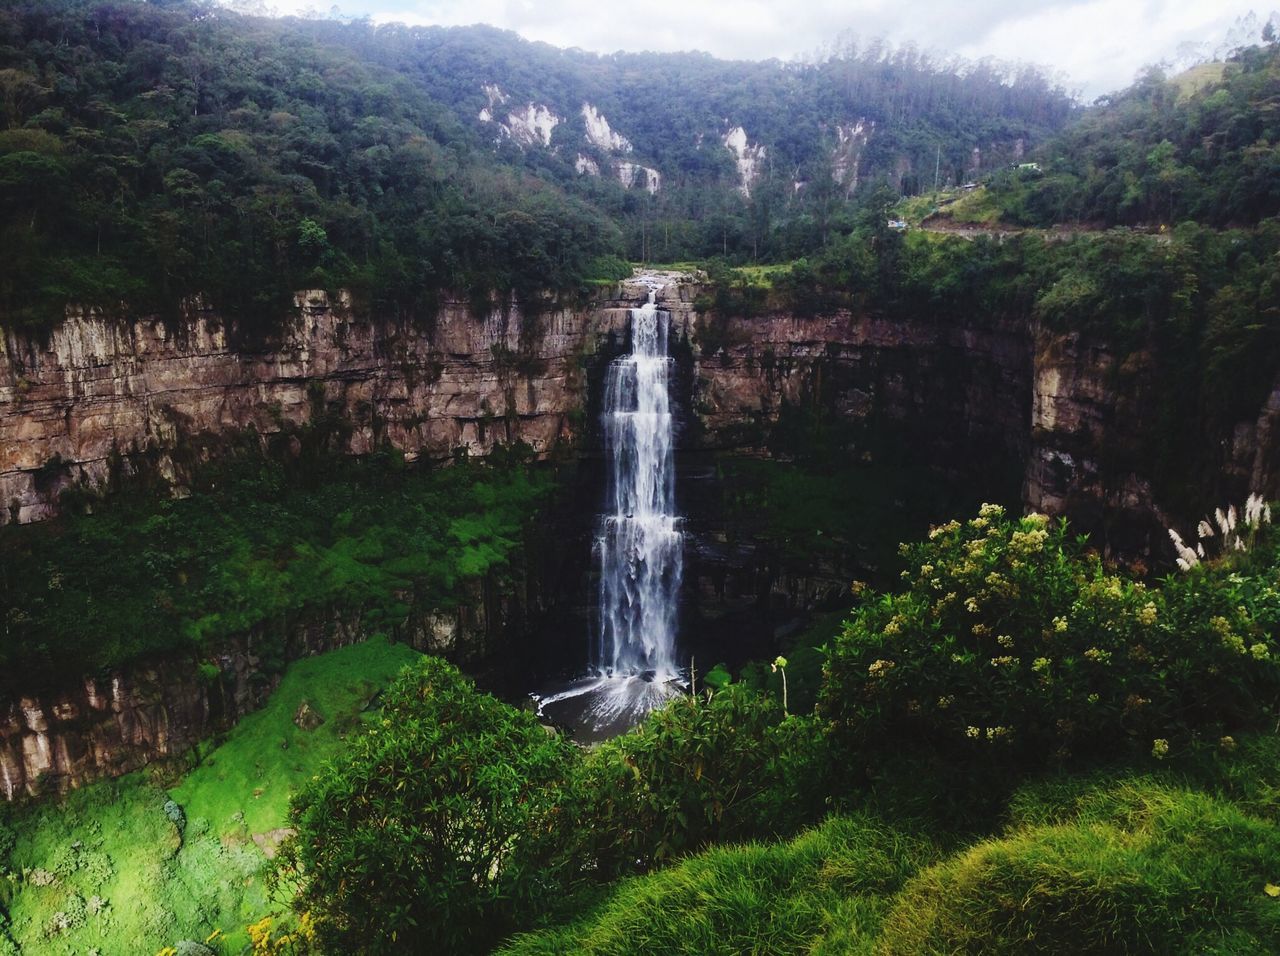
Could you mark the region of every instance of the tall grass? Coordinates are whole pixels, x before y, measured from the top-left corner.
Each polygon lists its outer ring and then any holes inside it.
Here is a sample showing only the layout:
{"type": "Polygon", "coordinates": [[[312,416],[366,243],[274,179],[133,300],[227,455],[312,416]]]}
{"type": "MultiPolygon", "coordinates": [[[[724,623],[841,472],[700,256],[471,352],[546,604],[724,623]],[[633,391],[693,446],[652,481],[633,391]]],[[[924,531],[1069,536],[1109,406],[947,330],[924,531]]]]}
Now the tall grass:
{"type": "Polygon", "coordinates": [[[503,952],[513,956],[559,956],[566,953],[605,954],[777,954],[807,953],[829,936],[828,952],[868,951],[890,896],[931,853],[929,844],[897,831],[868,814],[830,820],[787,843],[756,843],[710,850],[663,871],[623,882],[609,899],[571,925],[518,938],[503,952]]]}

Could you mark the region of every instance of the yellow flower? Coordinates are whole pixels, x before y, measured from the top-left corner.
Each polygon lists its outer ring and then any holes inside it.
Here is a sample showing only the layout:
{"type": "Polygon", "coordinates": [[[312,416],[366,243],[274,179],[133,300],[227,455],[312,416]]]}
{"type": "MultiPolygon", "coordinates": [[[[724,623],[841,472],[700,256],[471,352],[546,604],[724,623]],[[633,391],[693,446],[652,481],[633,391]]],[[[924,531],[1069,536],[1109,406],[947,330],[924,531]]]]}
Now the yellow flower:
{"type": "Polygon", "coordinates": [[[1068,623],[1066,618],[1062,616],[1057,616],[1053,618],[1053,623],[1054,631],[1058,633],[1064,633],[1068,628],[1068,623]]]}
{"type": "Polygon", "coordinates": [[[886,660],[879,659],[868,666],[868,673],[871,678],[881,678],[887,674],[892,668],[896,666],[894,662],[886,660]]]}
{"type": "Polygon", "coordinates": [[[1152,756],[1158,759],[1163,759],[1169,754],[1169,743],[1167,739],[1160,738],[1153,740],[1152,756]]]}
{"type": "Polygon", "coordinates": [[[987,503],[983,503],[980,507],[979,512],[979,516],[985,518],[997,518],[1002,517],[1005,513],[1005,508],[999,504],[987,503]]]}
{"type": "Polygon", "coordinates": [[[1028,555],[1041,551],[1049,534],[1042,528],[1035,528],[1027,531],[1014,531],[1010,539],[1010,550],[1017,554],[1028,555]]]}
{"type": "Polygon", "coordinates": [[[1269,658],[1269,650],[1265,644],[1258,642],[1249,647],[1250,654],[1257,660],[1265,660],[1269,658]]]}
{"type": "Polygon", "coordinates": [[[1158,614],[1156,606],[1153,602],[1147,602],[1138,612],[1137,616],[1139,623],[1145,626],[1151,626],[1155,624],[1157,619],[1158,614]]]}

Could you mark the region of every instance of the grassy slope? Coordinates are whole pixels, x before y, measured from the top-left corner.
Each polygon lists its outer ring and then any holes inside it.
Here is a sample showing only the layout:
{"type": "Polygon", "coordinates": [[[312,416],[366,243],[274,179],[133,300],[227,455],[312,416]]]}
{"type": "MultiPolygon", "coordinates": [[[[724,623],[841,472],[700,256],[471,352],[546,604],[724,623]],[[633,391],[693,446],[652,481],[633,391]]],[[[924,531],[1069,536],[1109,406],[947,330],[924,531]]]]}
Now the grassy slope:
{"type": "Polygon", "coordinates": [[[570,925],[518,938],[505,952],[522,956],[558,956],[565,953],[602,954],[652,953],[709,956],[747,953],[770,954],[806,953],[830,935],[832,946],[818,946],[817,952],[868,952],[890,897],[931,854],[927,842],[901,834],[869,815],[833,819],[789,842],[714,848],[669,869],[623,882],[605,902],[570,925]]]}
{"type": "Polygon", "coordinates": [[[1188,773],[1104,774],[1050,778],[1024,786],[1010,801],[1005,828],[985,839],[953,845],[952,834],[941,834],[946,852],[903,820],[890,827],[867,814],[834,818],[789,842],[714,848],[663,871],[622,882],[599,904],[566,925],[519,937],[503,951],[510,956],[540,956],[570,952],[597,954],[670,954],[1064,953],[1069,952],[1250,954],[1280,950],[1280,863],[1280,737],[1248,740],[1234,758],[1222,754],[1188,773]]]}
{"type": "Polygon", "coordinates": [[[225,953],[238,953],[247,941],[243,927],[271,909],[261,878],[264,857],[252,838],[284,826],[289,794],[341,746],[343,738],[361,725],[366,706],[417,653],[376,636],[366,642],[294,663],[264,709],[245,718],[168,792],[147,772],[87,787],[57,804],[45,804],[15,812],[10,822],[18,837],[8,868],[19,876],[14,883],[0,878],[0,904],[10,893],[11,934],[25,953],[145,953],[153,953],[186,937],[202,940],[218,929],[226,935],[219,944],[225,953]],[[313,731],[300,730],[292,720],[304,698],[326,719],[313,731]],[[184,834],[164,813],[169,797],[182,806],[186,820],[184,834]],[[40,869],[57,878],[43,887],[30,874],[40,869]],[[73,924],[63,932],[49,933],[60,921],[73,924]]]}

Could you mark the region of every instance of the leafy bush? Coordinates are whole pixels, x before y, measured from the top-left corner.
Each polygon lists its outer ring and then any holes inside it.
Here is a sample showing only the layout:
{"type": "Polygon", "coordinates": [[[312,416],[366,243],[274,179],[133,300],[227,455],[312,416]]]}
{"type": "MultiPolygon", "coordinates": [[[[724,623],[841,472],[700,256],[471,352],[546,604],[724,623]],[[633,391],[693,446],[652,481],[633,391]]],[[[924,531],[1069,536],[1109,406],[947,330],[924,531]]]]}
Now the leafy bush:
{"type": "Polygon", "coordinates": [[[565,816],[556,804],[557,785],[566,778],[576,753],[570,744],[545,732],[534,716],[480,693],[452,665],[427,657],[407,670],[385,696],[382,725],[353,741],[348,751],[331,763],[296,798],[289,815],[298,834],[281,849],[284,877],[301,877],[296,906],[313,914],[320,936],[331,948],[346,952],[386,952],[426,947],[452,952],[482,950],[511,929],[516,919],[557,891],[557,855],[565,844],[565,816]]]}
{"type": "Polygon", "coordinates": [[[1215,569],[1158,591],[1108,572],[1065,528],[1038,515],[1009,521],[1000,507],[988,505],[969,523],[952,522],[934,529],[927,542],[903,547],[908,561],[905,591],[863,605],[831,648],[819,711],[832,720],[837,737],[866,757],[907,745],[972,762],[1030,768],[1050,761],[1146,751],[1159,758],[1197,737],[1260,723],[1272,711],[1279,682],[1272,637],[1280,620],[1280,605],[1273,586],[1215,569]]]}
{"type": "Polygon", "coordinates": [[[1280,853],[1280,829],[1215,797],[1144,780],[1086,793],[1067,820],[1019,827],[1002,837],[982,842],[920,874],[904,889],[886,920],[880,946],[885,952],[1010,953],[1090,952],[1101,953],[1273,953],[1280,944],[1280,906],[1271,895],[1280,853]]]}
{"type": "Polygon", "coordinates": [[[786,831],[808,821],[819,743],[815,723],[794,717],[783,720],[780,703],[740,685],[730,685],[708,696],[683,696],[673,700],[632,731],[602,745],[588,756],[575,783],[578,820],[576,828],[584,845],[579,851],[601,874],[610,875],[641,871],[712,843],[786,831]]]}

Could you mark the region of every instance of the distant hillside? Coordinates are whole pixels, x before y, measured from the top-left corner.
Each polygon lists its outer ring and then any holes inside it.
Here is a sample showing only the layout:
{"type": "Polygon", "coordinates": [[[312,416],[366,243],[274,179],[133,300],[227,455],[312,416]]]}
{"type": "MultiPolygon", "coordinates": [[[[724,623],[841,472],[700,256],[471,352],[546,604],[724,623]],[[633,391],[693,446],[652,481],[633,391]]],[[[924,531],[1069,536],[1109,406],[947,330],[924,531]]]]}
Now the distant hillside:
{"type": "Polygon", "coordinates": [[[380,28],[312,22],[304,28],[348,44],[420,84],[506,159],[580,190],[624,225],[629,256],[668,260],[717,253],[787,259],[821,245],[832,232],[848,228],[839,207],[861,187],[883,180],[905,195],[964,180],[1012,161],[1065,124],[1074,107],[1065,93],[1032,68],[1008,73],[990,63],[942,62],[912,48],[894,49],[875,43],[811,63],[724,61],[702,54],[594,54],[533,43],[494,28],[380,28]]]}
{"type": "Polygon", "coordinates": [[[280,312],[289,291],[302,286],[350,286],[361,303],[406,316],[429,314],[440,291],[531,296],[618,274],[620,257],[668,260],[722,254],[744,260],[803,255],[851,228],[850,200],[870,183],[885,182],[906,194],[1005,164],[1065,123],[1073,107],[1066,95],[1032,70],[1008,76],[987,64],[938,63],[912,49],[867,47],[811,64],[725,62],[700,54],[600,56],[535,44],[492,28],[443,29],[245,17],[206,1],[15,0],[0,10],[0,228],[6,254],[0,265],[0,317],[9,322],[55,321],[69,300],[111,309],[172,311],[183,296],[206,293],[223,312],[252,324],[280,312]]]}
{"type": "Polygon", "coordinates": [[[1005,222],[1042,226],[1067,222],[1089,222],[1101,225],[1170,225],[1189,220],[1216,226],[1250,226],[1280,214],[1280,47],[1273,43],[1239,50],[1227,63],[1205,64],[1171,78],[1154,68],[1129,89],[1104,100],[1035,152],[1040,169],[1003,171],[991,180],[990,190],[1005,222]]]}
{"type": "Polygon", "coordinates": [[[242,17],[208,4],[23,0],[0,9],[0,295],[4,320],[43,323],[59,317],[66,302],[171,312],[183,296],[206,293],[220,310],[252,325],[282,316],[290,291],[302,287],[353,287],[362,303],[408,317],[429,313],[439,291],[522,294],[575,288],[594,268],[596,258],[620,251],[620,232],[602,213],[521,167],[500,163],[466,126],[411,80],[293,23],[242,17]]]}

